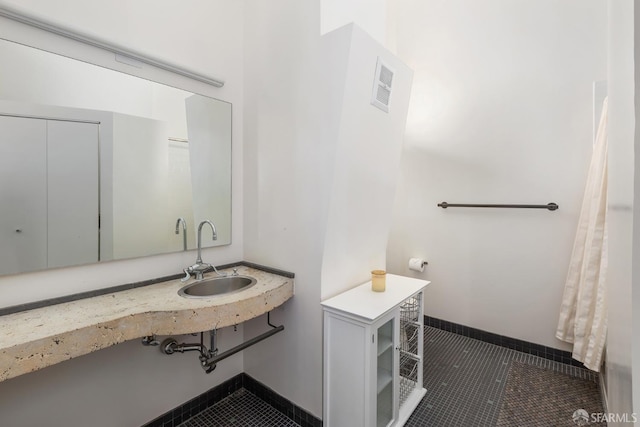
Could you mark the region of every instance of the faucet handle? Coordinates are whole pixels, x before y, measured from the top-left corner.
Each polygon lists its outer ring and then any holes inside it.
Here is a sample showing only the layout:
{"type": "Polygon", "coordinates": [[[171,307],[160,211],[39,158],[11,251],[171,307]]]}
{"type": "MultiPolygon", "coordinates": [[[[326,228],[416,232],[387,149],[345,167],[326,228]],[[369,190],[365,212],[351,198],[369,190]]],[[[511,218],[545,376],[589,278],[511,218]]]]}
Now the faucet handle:
{"type": "Polygon", "coordinates": [[[233,272],[232,275],[234,276],[238,276],[238,268],[233,268],[233,272]]]}
{"type": "Polygon", "coordinates": [[[188,267],[182,271],[185,273],[185,277],[179,280],[181,280],[181,282],[185,282],[191,278],[191,274],[188,267]]]}

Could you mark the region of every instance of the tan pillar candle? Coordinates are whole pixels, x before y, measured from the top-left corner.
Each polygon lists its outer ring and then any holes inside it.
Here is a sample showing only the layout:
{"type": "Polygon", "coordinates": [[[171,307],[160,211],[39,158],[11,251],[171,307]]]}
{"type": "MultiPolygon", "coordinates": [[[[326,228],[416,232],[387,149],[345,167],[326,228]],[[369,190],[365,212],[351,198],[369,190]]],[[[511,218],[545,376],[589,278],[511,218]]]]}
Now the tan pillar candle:
{"type": "Polygon", "coordinates": [[[372,276],[372,290],[376,292],[384,292],[386,287],[386,270],[374,270],[371,272],[372,276]]]}

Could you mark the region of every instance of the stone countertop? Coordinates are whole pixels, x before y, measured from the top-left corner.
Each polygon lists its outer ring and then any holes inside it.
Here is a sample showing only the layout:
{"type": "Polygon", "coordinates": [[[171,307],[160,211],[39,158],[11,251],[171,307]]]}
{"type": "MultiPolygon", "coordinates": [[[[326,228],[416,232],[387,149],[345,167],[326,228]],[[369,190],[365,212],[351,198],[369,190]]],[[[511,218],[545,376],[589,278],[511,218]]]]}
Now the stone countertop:
{"type": "MultiPolygon", "coordinates": [[[[257,284],[247,289],[234,293],[198,299],[180,297],[177,292],[180,288],[195,281],[182,282],[178,279],[122,291],[11,314],[0,317],[0,381],[37,370],[60,362],[130,340],[152,335],[181,335],[234,325],[259,316],[279,306],[292,297],[294,292],[294,279],[267,272],[247,266],[238,266],[238,274],[257,278],[257,284]]],[[[206,277],[213,277],[216,273],[207,273],[206,277]]]]}

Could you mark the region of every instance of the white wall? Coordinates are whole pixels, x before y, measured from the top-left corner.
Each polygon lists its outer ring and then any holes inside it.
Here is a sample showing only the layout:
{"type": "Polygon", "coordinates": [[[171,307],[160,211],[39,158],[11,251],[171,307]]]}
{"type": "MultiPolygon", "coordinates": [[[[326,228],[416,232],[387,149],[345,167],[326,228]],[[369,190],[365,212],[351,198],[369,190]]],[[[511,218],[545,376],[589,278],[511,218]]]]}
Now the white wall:
{"type": "MultiPolygon", "coordinates": [[[[143,347],[137,339],[49,367],[37,372],[20,376],[0,383],[0,410],[3,426],[20,427],[49,426],[66,426],[135,427],[140,426],[235,375],[242,372],[242,356],[238,355],[219,363],[215,371],[207,375],[200,366],[196,352],[169,356],[161,354],[158,347],[143,347]]],[[[242,342],[242,330],[234,332],[232,327],[219,330],[220,352],[242,342]]],[[[199,342],[199,337],[188,336],[175,336],[182,342],[199,342]]]]}
{"type": "Polygon", "coordinates": [[[415,71],[393,227],[387,254],[389,272],[425,278],[433,282],[425,299],[425,314],[480,329],[557,348],[569,348],[554,338],[562,293],[590,157],[592,137],[592,81],[606,80],[606,0],[532,1],[487,0],[482,2],[459,0],[400,0],[394,5],[398,20],[396,39],[398,56],[415,71]],[[534,204],[559,203],[559,211],[436,208],[441,201],[452,203],[517,203],[534,204]],[[415,256],[424,258],[430,262],[424,274],[408,271],[408,258],[415,256]]]}
{"type": "MultiPolygon", "coordinates": [[[[3,415],[3,423],[16,426],[49,425],[77,425],[79,420],[90,420],[93,426],[139,425],[180,404],[242,371],[242,355],[237,355],[220,363],[212,375],[205,375],[194,355],[163,356],[156,348],[142,347],[136,340],[100,352],[85,356],[30,374],[0,384],[0,411],[3,415]]],[[[189,0],[160,7],[156,1],[135,1],[118,0],[106,3],[89,3],[79,0],[60,0],[50,1],[30,0],[8,1],[3,3],[112,42],[127,45],[133,49],[226,80],[225,87],[218,89],[200,84],[198,92],[233,103],[233,194],[242,194],[242,88],[243,2],[189,0]]],[[[187,252],[73,268],[59,269],[0,278],[0,302],[24,298],[21,290],[33,283],[40,283],[39,292],[28,295],[33,300],[106,287],[177,273],[195,260],[195,252],[187,252]]],[[[232,245],[203,250],[204,261],[219,264],[242,259],[242,197],[234,197],[233,202],[232,245]]],[[[236,333],[228,329],[221,331],[220,351],[242,341],[242,328],[236,333]]],[[[185,80],[177,77],[167,82],[183,87],[185,80]]],[[[84,49],[70,48],[83,54],[84,49]]],[[[147,70],[136,70],[143,75],[147,70]]]]}
{"type": "Polygon", "coordinates": [[[411,85],[412,73],[409,68],[385,49],[359,26],[349,25],[324,36],[323,47],[326,57],[330,57],[335,64],[345,63],[343,75],[335,77],[331,86],[342,93],[341,101],[334,107],[341,111],[336,121],[336,153],[332,172],[327,169],[327,177],[331,187],[322,264],[321,300],[328,298],[369,280],[371,269],[386,269],[386,250],[402,150],[403,137],[411,85]],[[370,104],[378,56],[394,72],[391,97],[388,114],[370,104]],[[341,56],[337,54],[343,46],[349,47],[341,56]]]}
{"type": "MultiPolygon", "coordinates": [[[[297,277],[294,299],[274,314],[275,322],[286,325],[283,333],[245,351],[245,372],[319,417],[322,413],[322,331],[321,298],[366,281],[372,268],[384,268],[386,244],[391,208],[386,202],[393,197],[411,78],[410,71],[381,47],[361,29],[350,26],[319,37],[318,5],[311,2],[277,1],[266,6],[259,2],[248,2],[245,41],[246,96],[245,103],[245,259],[294,271],[297,277]],[[391,114],[387,115],[370,105],[377,55],[383,55],[396,70],[397,90],[392,97],[391,114]]],[[[244,326],[247,338],[265,328],[261,319],[244,326]]]]}
{"type": "Polygon", "coordinates": [[[320,33],[325,34],[351,23],[354,23],[361,28],[381,44],[384,45],[387,37],[387,0],[320,0],[321,26],[320,33]]]}
{"type": "MultiPolygon", "coordinates": [[[[332,117],[320,107],[332,93],[318,91],[316,87],[323,82],[324,73],[332,73],[329,63],[319,68],[319,1],[278,0],[268,2],[246,0],[245,43],[245,134],[245,190],[243,195],[245,208],[244,235],[245,259],[295,272],[295,296],[283,308],[273,311],[272,323],[285,325],[285,330],[245,351],[245,372],[318,417],[322,414],[322,333],[320,306],[320,273],[330,182],[326,182],[327,168],[332,166],[334,151],[322,138],[327,130],[323,124],[332,117]]],[[[247,337],[265,329],[264,319],[244,324],[247,337]]]]}
{"type": "Polygon", "coordinates": [[[125,47],[130,50],[207,75],[214,76],[226,81],[225,88],[219,91],[228,94],[232,88],[236,90],[241,89],[241,70],[237,67],[242,57],[241,39],[236,36],[242,31],[241,14],[244,6],[241,2],[232,4],[219,0],[186,0],[179,3],[167,2],[159,3],[153,0],[141,0],[134,2],[126,0],[116,0],[105,3],[92,3],[79,0],[2,0],[1,4],[34,15],[41,19],[113,44],[125,47]]]}
{"type": "Polygon", "coordinates": [[[631,340],[634,329],[632,325],[632,297],[637,297],[632,291],[632,263],[634,191],[634,165],[635,110],[633,89],[635,67],[634,62],[634,2],[630,0],[610,0],[608,4],[609,34],[608,78],[609,98],[609,172],[608,214],[609,226],[609,268],[608,272],[609,302],[608,330],[606,356],[606,387],[609,411],[617,413],[632,413],[632,345],[637,340],[631,340]]]}

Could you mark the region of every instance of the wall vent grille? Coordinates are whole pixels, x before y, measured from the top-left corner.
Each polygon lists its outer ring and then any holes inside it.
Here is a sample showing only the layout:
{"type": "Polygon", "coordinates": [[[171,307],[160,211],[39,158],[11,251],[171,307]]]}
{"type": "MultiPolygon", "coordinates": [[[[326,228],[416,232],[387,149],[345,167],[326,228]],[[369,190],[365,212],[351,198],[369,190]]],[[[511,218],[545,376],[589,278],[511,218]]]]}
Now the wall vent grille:
{"type": "Polygon", "coordinates": [[[391,97],[393,78],[394,74],[393,70],[383,63],[380,57],[378,57],[377,61],[371,101],[371,104],[383,111],[388,113],[391,97]]]}

